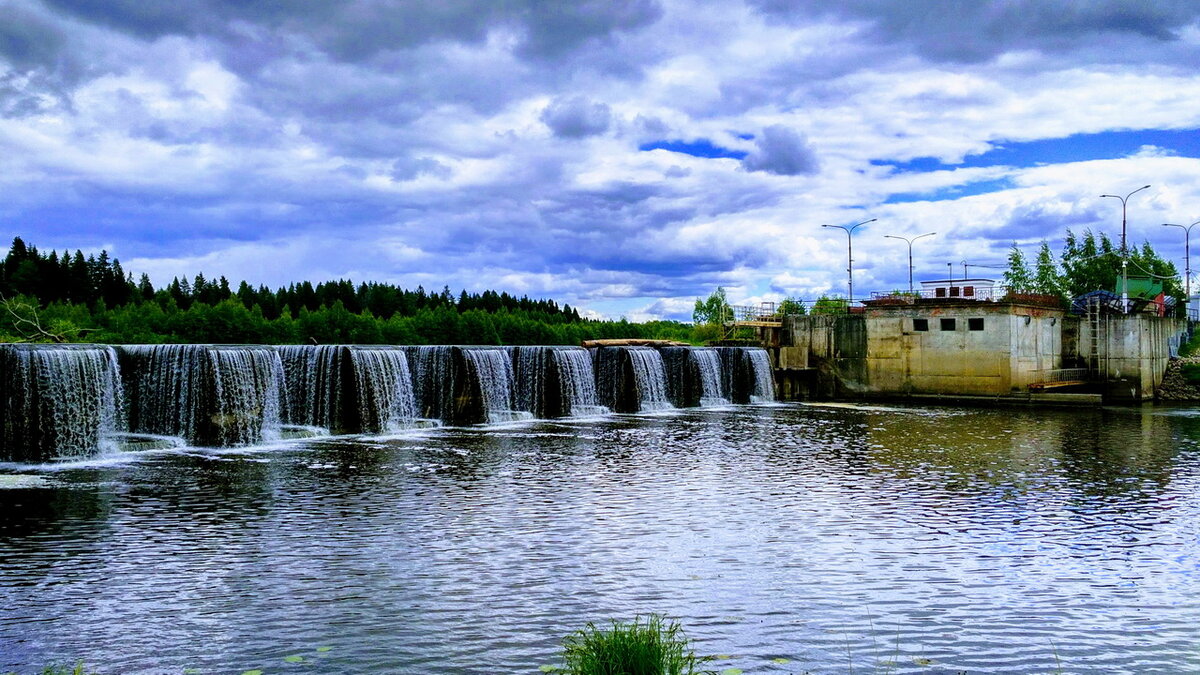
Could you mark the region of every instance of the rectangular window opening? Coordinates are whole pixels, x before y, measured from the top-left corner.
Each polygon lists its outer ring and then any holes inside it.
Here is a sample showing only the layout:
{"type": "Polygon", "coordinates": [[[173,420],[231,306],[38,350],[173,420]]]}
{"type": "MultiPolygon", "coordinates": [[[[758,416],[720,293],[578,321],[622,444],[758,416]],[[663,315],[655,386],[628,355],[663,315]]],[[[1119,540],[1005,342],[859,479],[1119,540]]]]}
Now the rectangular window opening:
{"type": "Polygon", "coordinates": [[[956,319],[952,318],[941,318],[940,321],[940,327],[941,331],[956,331],[956,319]]]}
{"type": "Polygon", "coordinates": [[[968,329],[971,331],[984,331],[984,318],[968,318],[968,329]]]}
{"type": "Polygon", "coordinates": [[[913,330],[915,331],[924,332],[929,330],[928,319],[913,319],[913,330]]]}

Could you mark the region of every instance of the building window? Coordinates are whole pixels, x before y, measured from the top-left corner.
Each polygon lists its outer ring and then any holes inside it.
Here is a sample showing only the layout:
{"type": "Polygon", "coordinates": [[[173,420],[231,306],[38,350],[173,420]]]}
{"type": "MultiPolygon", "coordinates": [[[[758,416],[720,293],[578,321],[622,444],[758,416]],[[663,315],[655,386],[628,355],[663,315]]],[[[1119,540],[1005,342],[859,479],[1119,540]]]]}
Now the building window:
{"type": "Polygon", "coordinates": [[[936,288],[936,297],[946,297],[946,288],[941,287],[937,287],[939,288],[936,288]]]}
{"type": "Polygon", "coordinates": [[[951,286],[949,290],[950,290],[950,297],[959,297],[960,292],[960,288],[958,287],[951,286]]]}
{"type": "Polygon", "coordinates": [[[965,286],[963,289],[963,297],[974,297],[974,286],[965,286]]]}
{"type": "Polygon", "coordinates": [[[941,318],[940,321],[940,327],[941,331],[956,331],[956,319],[952,318],[941,318]]]}
{"type": "Polygon", "coordinates": [[[984,318],[968,318],[968,329],[971,331],[984,331],[984,318]]]}
{"type": "Polygon", "coordinates": [[[924,332],[929,330],[928,319],[920,318],[922,319],[913,319],[913,331],[924,332]]]}

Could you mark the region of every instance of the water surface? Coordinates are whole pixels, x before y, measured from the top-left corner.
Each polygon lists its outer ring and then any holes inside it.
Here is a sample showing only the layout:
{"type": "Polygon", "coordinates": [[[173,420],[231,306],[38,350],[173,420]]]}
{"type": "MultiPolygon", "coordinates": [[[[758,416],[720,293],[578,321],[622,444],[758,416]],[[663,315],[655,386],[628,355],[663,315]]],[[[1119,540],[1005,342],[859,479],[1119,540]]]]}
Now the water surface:
{"type": "Polygon", "coordinates": [[[588,622],[660,611],[681,621],[701,652],[726,657],[713,665],[753,673],[1200,672],[1200,418],[1194,410],[1155,408],[1047,411],[788,404],[415,432],[384,438],[325,438],[237,450],[179,449],[45,470],[6,465],[0,471],[34,476],[0,482],[0,671],[82,659],[102,673],[214,672],[522,673],[556,662],[560,638],[588,622]]]}

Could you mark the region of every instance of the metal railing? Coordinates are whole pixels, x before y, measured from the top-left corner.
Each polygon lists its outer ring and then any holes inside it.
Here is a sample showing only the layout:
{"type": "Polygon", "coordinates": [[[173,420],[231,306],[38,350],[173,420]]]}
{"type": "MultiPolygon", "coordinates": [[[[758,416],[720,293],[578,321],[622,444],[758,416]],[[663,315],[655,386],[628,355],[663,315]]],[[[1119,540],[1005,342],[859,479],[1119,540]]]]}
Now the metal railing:
{"type": "Polygon", "coordinates": [[[1086,368],[1069,368],[1067,369],[1055,369],[1042,371],[1042,383],[1088,381],[1089,377],[1089,370],[1086,368]]]}
{"type": "Polygon", "coordinates": [[[936,288],[915,290],[911,292],[904,291],[878,292],[872,292],[871,300],[886,300],[909,301],[916,299],[943,299],[989,301],[997,301],[1010,295],[1006,286],[981,286],[968,283],[963,284],[942,286],[936,288]]]}
{"type": "Polygon", "coordinates": [[[779,308],[775,302],[763,302],[758,305],[731,305],[732,315],[732,320],[736,322],[778,322],[782,320],[782,316],[779,312],[779,308]]]}

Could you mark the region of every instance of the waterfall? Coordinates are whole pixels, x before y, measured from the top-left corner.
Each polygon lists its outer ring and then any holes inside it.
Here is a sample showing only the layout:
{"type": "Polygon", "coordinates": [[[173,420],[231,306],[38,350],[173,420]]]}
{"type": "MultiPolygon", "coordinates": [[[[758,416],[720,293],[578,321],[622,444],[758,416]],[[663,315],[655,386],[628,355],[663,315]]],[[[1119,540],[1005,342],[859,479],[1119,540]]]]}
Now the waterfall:
{"type": "Polygon", "coordinates": [[[564,414],[572,416],[583,416],[604,414],[609,410],[598,404],[598,400],[592,355],[588,351],[577,348],[559,348],[552,351],[557,370],[564,410],[564,414]]]}
{"type": "Polygon", "coordinates": [[[453,364],[452,348],[444,345],[432,345],[430,346],[414,346],[403,348],[407,355],[413,387],[415,412],[418,417],[445,420],[450,419],[454,401],[454,392],[457,386],[453,364]]]}
{"type": "Polygon", "coordinates": [[[91,346],[61,346],[5,345],[0,355],[0,377],[6,391],[0,413],[3,429],[0,459],[19,461],[38,461],[86,457],[117,448],[112,436],[124,430],[123,407],[123,390],[116,353],[111,347],[91,346]]]}
{"type": "Polygon", "coordinates": [[[512,348],[513,376],[514,389],[513,396],[513,409],[530,412],[534,417],[546,417],[546,387],[548,355],[552,348],[537,346],[518,346],[512,348]]]}
{"type": "Polygon", "coordinates": [[[665,369],[661,354],[656,349],[645,347],[630,347],[626,349],[631,362],[634,380],[640,404],[638,410],[647,411],[669,409],[673,407],[667,396],[665,369]]]}
{"type": "Polygon", "coordinates": [[[713,406],[728,405],[730,402],[724,386],[722,362],[719,352],[710,348],[689,348],[688,352],[689,360],[694,368],[699,386],[700,406],[713,406]]]}
{"type": "Polygon", "coordinates": [[[412,426],[416,413],[413,383],[405,351],[399,349],[351,348],[349,352],[353,367],[362,431],[369,432],[393,431],[412,426]]]}
{"type": "Polygon", "coordinates": [[[750,393],[750,401],[754,403],[775,401],[775,393],[773,372],[768,353],[762,348],[745,348],[745,357],[753,376],[753,388],[750,393]]]}
{"type": "Polygon", "coordinates": [[[341,399],[343,383],[340,356],[345,348],[328,345],[288,345],[276,347],[284,367],[286,400],[284,421],[289,424],[324,428],[332,431],[341,429],[342,403],[341,399]]]}
{"type": "Polygon", "coordinates": [[[125,360],[125,375],[129,400],[129,429],[136,433],[181,437],[191,440],[195,435],[196,416],[191,412],[199,409],[206,390],[203,371],[205,347],[201,345],[139,345],[118,347],[125,360]]]}
{"type": "Polygon", "coordinates": [[[488,422],[498,422],[532,418],[532,414],[528,412],[518,412],[513,410],[513,367],[512,360],[508,352],[502,349],[462,349],[468,371],[478,381],[483,412],[488,422]]]}
{"type": "Polygon", "coordinates": [[[219,446],[249,445],[266,440],[278,440],[280,436],[281,415],[280,396],[283,386],[283,368],[279,353],[269,348],[216,347],[209,350],[209,357],[213,373],[215,400],[211,420],[215,427],[214,439],[219,446]]]}
{"type": "Polygon", "coordinates": [[[128,364],[125,371],[130,401],[130,427],[133,432],[182,437],[193,444],[222,446],[245,445],[278,438],[281,421],[281,394],[284,378],[283,364],[279,353],[268,347],[237,347],[198,345],[142,345],[119,347],[128,364]]]}

